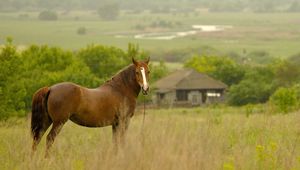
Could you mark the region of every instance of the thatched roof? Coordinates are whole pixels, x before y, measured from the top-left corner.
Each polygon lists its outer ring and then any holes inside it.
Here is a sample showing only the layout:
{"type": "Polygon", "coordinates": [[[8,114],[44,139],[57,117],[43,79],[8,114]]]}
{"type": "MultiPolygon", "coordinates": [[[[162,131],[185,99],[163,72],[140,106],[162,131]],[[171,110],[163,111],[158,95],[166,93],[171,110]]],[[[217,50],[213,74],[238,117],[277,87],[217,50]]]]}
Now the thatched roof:
{"type": "Polygon", "coordinates": [[[206,75],[207,74],[200,73],[192,69],[183,69],[185,70],[180,70],[176,71],[165,77],[157,81],[153,86],[158,90],[155,91],[160,92],[165,92],[173,90],[183,90],[204,89],[226,89],[227,85],[206,75]]]}

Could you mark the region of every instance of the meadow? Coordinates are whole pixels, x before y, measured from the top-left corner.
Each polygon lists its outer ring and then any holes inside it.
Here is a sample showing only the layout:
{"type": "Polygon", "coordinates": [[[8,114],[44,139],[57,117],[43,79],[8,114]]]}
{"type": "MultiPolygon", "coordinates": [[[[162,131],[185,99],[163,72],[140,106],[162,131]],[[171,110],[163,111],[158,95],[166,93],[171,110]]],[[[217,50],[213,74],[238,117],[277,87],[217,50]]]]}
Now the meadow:
{"type": "Polygon", "coordinates": [[[13,37],[15,43],[22,47],[32,44],[47,44],[53,46],[59,46],[68,49],[78,49],[92,43],[110,45],[125,49],[127,48],[128,42],[139,44],[142,49],[149,51],[154,55],[174,50],[189,49],[197,49],[206,47],[210,47],[223,53],[235,52],[237,53],[257,51],[265,51],[276,57],[287,57],[295,54],[299,52],[299,43],[300,24],[299,17],[300,13],[220,13],[194,12],[182,14],[156,14],[148,12],[134,13],[123,11],[117,20],[109,21],[105,21],[100,19],[96,12],[92,11],[71,11],[67,13],[62,11],[58,12],[59,18],[57,21],[41,21],[37,19],[38,12],[0,13],[0,44],[4,43],[7,36],[13,37]],[[134,39],[133,36],[139,33],[156,32],[185,31],[191,30],[193,24],[204,25],[227,25],[233,27],[221,32],[216,32],[200,33],[171,40],[162,40],[134,39]],[[170,27],[161,27],[153,28],[147,27],[154,22],[160,22],[158,21],[177,23],[170,27]],[[84,26],[86,29],[86,35],[77,35],[77,29],[84,26]],[[127,35],[122,38],[114,37],[121,34],[121,35],[127,35]],[[135,28],[139,26],[145,27],[143,30],[135,28]],[[25,15],[26,17],[20,17],[25,15]]]}
{"type": "MultiPolygon", "coordinates": [[[[126,140],[126,145],[116,154],[113,149],[111,127],[99,128],[92,129],[78,126],[71,122],[67,123],[56,139],[49,158],[44,159],[45,143],[45,135],[35,155],[31,156],[30,118],[15,118],[11,117],[0,121],[0,169],[105,169],[164,169],[225,169],[229,170],[238,169],[300,169],[300,111],[284,114],[277,114],[266,104],[261,105],[249,105],[241,107],[215,106],[192,108],[148,109],[144,125],[142,111],[138,109],[130,124],[126,140]]],[[[266,52],[275,57],[286,58],[299,52],[300,40],[300,13],[213,13],[203,12],[156,14],[145,11],[140,13],[131,13],[123,10],[118,20],[108,21],[101,20],[95,11],[58,11],[58,21],[41,21],[37,19],[38,12],[0,13],[0,46],[5,43],[6,36],[13,37],[13,43],[21,50],[33,44],[55,46],[76,51],[91,43],[114,46],[125,50],[130,42],[139,45],[140,49],[148,51],[151,56],[162,56],[170,51],[184,51],[202,53],[202,49],[219,53],[227,54],[231,52],[241,54],[255,52],[266,52]],[[171,40],[134,39],[134,35],[149,32],[165,32],[190,31],[193,24],[206,25],[224,25],[233,27],[221,32],[203,32],[171,40]],[[152,28],[148,26],[158,21],[178,23],[173,26],[152,28]],[[86,34],[80,35],[76,32],[82,27],[86,28],[86,34]],[[116,38],[115,35],[125,35],[121,38],[116,38]]],[[[85,72],[78,70],[78,63],[72,55],[59,49],[45,49],[41,53],[41,57],[29,58],[35,55],[29,52],[21,56],[26,62],[20,61],[26,66],[18,67],[13,71],[6,64],[8,72],[3,77],[14,77],[9,81],[2,79],[10,94],[16,92],[11,90],[12,84],[16,84],[20,92],[28,91],[28,94],[24,93],[17,94],[13,100],[4,99],[1,101],[15,101],[8,108],[14,108],[15,104],[25,112],[24,99],[30,101],[28,96],[33,94],[29,91],[38,88],[31,85],[23,87],[24,82],[35,82],[33,85],[51,83],[56,81],[74,78],[78,81],[90,75],[89,68],[83,63],[80,67],[86,67],[85,72]],[[68,69],[61,69],[58,64],[54,62],[43,53],[56,54],[63,68],[69,65],[68,69]],[[34,76],[47,69],[51,72],[44,72],[47,76],[43,79],[34,76]],[[41,67],[35,67],[35,59],[37,63],[41,67]],[[76,73],[80,78],[71,76],[76,73]]],[[[173,70],[182,67],[179,59],[176,63],[167,63],[168,69],[173,70]]],[[[13,51],[12,58],[19,59],[13,51]]],[[[105,73],[96,69],[95,74],[105,73]]],[[[157,60],[154,65],[159,66],[157,60]]],[[[103,61],[104,57],[97,60],[103,61]]],[[[95,68],[103,68],[96,65],[95,68]]]]}
{"type": "Polygon", "coordinates": [[[111,131],[110,127],[92,129],[81,127],[69,122],[65,126],[57,138],[52,149],[50,158],[44,159],[45,139],[41,142],[35,155],[31,157],[31,139],[29,131],[29,119],[10,119],[4,122],[0,122],[0,169],[93,169],[146,169],[181,169],[225,169],[229,170],[238,169],[300,169],[300,149],[299,145],[300,139],[300,112],[285,114],[272,114],[265,110],[264,105],[249,112],[245,107],[236,108],[228,107],[188,108],[147,110],[146,118],[143,127],[141,109],[137,111],[131,122],[126,139],[126,145],[116,154],[113,148],[111,131]]]}

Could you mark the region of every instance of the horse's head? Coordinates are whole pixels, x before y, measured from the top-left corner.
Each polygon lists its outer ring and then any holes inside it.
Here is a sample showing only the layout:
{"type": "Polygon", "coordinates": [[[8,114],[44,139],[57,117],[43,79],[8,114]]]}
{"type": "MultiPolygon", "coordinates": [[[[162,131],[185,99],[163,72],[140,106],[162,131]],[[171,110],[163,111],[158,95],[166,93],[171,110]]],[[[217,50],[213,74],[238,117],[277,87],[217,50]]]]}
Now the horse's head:
{"type": "Polygon", "coordinates": [[[149,58],[145,61],[138,62],[133,58],[132,57],[132,61],[135,66],[135,74],[137,82],[140,86],[144,95],[147,95],[149,90],[149,86],[148,82],[149,78],[149,74],[150,72],[148,67],[149,59],[149,58]]]}

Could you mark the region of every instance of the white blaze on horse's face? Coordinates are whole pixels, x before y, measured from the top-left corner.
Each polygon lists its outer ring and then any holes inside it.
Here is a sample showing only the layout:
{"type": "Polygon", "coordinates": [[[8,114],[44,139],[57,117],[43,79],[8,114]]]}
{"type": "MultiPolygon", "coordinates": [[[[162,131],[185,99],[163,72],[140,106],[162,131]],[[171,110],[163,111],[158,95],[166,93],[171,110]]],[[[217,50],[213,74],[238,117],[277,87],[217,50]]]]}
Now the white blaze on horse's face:
{"type": "Polygon", "coordinates": [[[144,67],[141,67],[141,71],[143,83],[143,86],[142,87],[144,91],[147,91],[149,87],[148,84],[146,76],[145,69],[144,67]]]}
{"type": "Polygon", "coordinates": [[[143,94],[146,96],[149,90],[149,86],[148,82],[149,76],[150,71],[148,69],[149,57],[146,61],[142,62],[139,62],[132,58],[132,61],[135,67],[135,75],[136,81],[139,85],[141,89],[143,94]]]}

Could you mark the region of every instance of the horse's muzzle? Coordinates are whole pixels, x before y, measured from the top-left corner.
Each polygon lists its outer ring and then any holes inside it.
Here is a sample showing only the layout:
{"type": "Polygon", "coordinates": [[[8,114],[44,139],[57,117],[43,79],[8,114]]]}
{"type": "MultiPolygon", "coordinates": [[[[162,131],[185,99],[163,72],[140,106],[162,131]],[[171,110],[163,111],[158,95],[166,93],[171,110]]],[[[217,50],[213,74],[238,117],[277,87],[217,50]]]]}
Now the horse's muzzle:
{"type": "Polygon", "coordinates": [[[149,87],[146,88],[146,89],[142,87],[142,91],[143,95],[147,95],[149,90],[149,87]]]}

